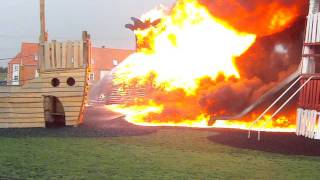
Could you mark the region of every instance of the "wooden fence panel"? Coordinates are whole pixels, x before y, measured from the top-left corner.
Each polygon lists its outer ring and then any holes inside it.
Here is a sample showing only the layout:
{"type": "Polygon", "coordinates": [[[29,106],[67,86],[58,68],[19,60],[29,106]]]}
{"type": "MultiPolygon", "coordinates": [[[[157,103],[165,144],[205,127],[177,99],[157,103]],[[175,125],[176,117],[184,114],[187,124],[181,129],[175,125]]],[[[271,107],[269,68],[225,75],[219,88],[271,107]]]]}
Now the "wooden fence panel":
{"type": "Polygon", "coordinates": [[[310,22],[311,17],[310,14],[307,18],[307,22],[306,31],[305,43],[309,43],[310,30],[311,28],[310,29],[311,23],[310,24],[311,20],[310,22]]]}
{"type": "Polygon", "coordinates": [[[78,41],[70,42],[72,41],[65,42],[61,42],[54,41],[50,42],[45,42],[44,45],[44,57],[43,66],[42,70],[46,71],[47,70],[51,70],[69,68],[67,69],[76,68],[84,68],[85,61],[84,52],[85,50],[84,41],[78,41]]]}
{"type": "Polygon", "coordinates": [[[315,107],[318,112],[320,109],[320,81],[318,80],[319,81],[315,81],[317,82],[317,86],[316,97],[315,96],[316,100],[316,107],[315,107]]]}
{"type": "Polygon", "coordinates": [[[320,27],[319,29],[320,25],[320,13],[318,13],[317,16],[318,19],[317,24],[318,29],[317,30],[317,35],[316,42],[320,42],[320,27]]]}
{"type": "Polygon", "coordinates": [[[56,42],[55,46],[56,58],[55,56],[56,60],[56,68],[60,69],[62,67],[61,64],[61,53],[62,55],[61,48],[61,43],[60,42],[56,42]]]}
{"type": "Polygon", "coordinates": [[[74,66],[72,67],[77,68],[79,67],[79,43],[80,42],[76,41],[72,44],[74,44],[73,51],[74,49],[73,53],[74,51],[73,56],[73,64],[74,66]]]}
{"type": "Polygon", "coordinates": [[[66,68],[67,60],[67,44],[68,43],[64,42],[62,44],[62,53],[61,51],[62,55],[61,64],[61,68],[66,68]]]}
{"type": "Polygon", "coordinates": [[[73,61],[72,63],[73,59],[73,43],[69,41],[67,44],[67,66],[65,67],[70,68],[74,67],[73,66],[73,61]]]}
{"type": "MultiPolygon", "coordinates": [[[[301,106],[304,107],[305,106],[306,92],[307,88],[308,87],[304,86],[302,92],[302,97],[301,106]]],[[[304,79],[303,78],[301,85],[304,84],[306,80],[304,79]]]]}
{"type": "Polygon", "coordinates": [[[311,110],[313,108],[314,104],[314,93],[315,95],[314,90],[315,90],[314,83],[316,81],[312,80],[310,83],[310,87],[309,102],[309,106],[308,106],[311,110]]]}
{"type": "Polygon", "coordinates": [[[79,67],[82,68],[84,67],[84,48],[83,43],[85,42],[81,41],[80,40],[79,47],[79,67]]]}
{"type": "Polygon", "coordinates": [[[310,87],[307,83],[306,88],[305,96],[305,100],[304,104],[305,108],[308,108],[309,106],[309,97],[310,93],[309,95],[310,91],[310,87]]]}
{"type": "Polygon", "coordinates": [[[44,59],[45,66],[45,70],[47,70],[51,68],[50,63],[50,44],[47,42],[46,41],[44,45],[45,51],[45,61],[44,59]]]}
{"type": "Polygon", "coordinates": [[[316,96],[317,86],[316,82],[318,81],[314,80],[311,82],[312,84],[313,89],[312,87],[311,101],[311,105],[310,108],[313,109],[315,109],[316,103],[316,99],[315,98],[316,96]]]}
{"type": "Polygon", "coordinates": [[[55,45],[56,41],[54,41],[50,43],[50,53],[51,51],[50,55],[51,59],[50,57],[51,65],[51,69],[55,69],[56,68],[56,64],[55,51],[55,45]]]}
{"type": "MultiPolygon", "coordinates": [[[[306,85],[303,88],[300,92],[299,100],[298,105],[301,108],[315,110],[320,111],[320,79],[313,79],[306,85]]],[[[301,80],[301,85],[305,83],[307,80],[307,78],[305,78],[301,80]]]]}
{"type": "Polygon", "coordinates": [[[318,16],[319,15],[315,14],[313,16],[313,21],[312,25],[313,23],[312,32],[312,42],[315,43],[316,41],[317,27],[318,16]]]}

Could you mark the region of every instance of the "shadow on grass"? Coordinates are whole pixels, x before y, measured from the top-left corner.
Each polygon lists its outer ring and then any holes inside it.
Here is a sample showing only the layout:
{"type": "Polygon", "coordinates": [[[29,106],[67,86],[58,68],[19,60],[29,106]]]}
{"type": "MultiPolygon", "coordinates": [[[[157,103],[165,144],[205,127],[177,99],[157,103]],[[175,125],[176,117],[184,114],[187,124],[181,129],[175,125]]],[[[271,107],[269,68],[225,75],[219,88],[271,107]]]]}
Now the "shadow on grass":
{"type": "Polygon", "coordinates": [[[113,137],[136,136],[140,136],[149,134],[157,132],[157,129],[152,127],[144,127],[133,125],[120,118],[108,121],[96,121],[86,122],[82,125],[78,127],[67,127],[54,129],[38,128],[16,129],[0,129],[0,137],[18,138],[31,137],[59,137],[63,138],[74,137],[93,138],[104,137],[113,137]]]}
{"type": "Polygon", "coordinates": [[[262,132],[261,141],[257,141],[257,132],[252,132],[252,136],[249,140],[247,136],[247,131],[239,130],[221,129],[217,130],[220,134],[212,136],[209,136],[208,139],[213,142],[232,147],[246,149],[262,151],[266,152],[277,153],[287,155],[295,155],[316,156],[320,156],[320,140],[313,140],[306,138],[297,136],[293,133],[280,133],[266,132],[262,132]]]}

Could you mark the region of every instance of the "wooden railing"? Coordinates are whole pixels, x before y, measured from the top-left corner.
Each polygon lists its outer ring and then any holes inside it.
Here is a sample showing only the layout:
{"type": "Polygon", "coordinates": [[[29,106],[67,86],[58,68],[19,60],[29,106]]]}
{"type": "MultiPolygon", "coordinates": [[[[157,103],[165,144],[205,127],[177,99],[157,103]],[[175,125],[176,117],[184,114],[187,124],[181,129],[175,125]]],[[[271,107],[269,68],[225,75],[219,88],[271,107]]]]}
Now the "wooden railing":
{"type": "Polygon", "coordinates": [[[45,42],[42,44],[44,51],[45,56],[43,62],[42,60],[40,66],[41,72],[51,70],[64,69],[85,68],[88,64],[88,62],[85,62],[86,56],[85,52],[85,48],[88,48],[88,46],[85,41],[73,41],[63,42],[54,41],[50,42],[45,42]]]}
{"type": "Polygon", "coordinates": [[[38,66],[40,74],[46,71],[64,70],[69,69],[90,68],[91,50],[91,45],[90,35],[85,31],[83,31],[82,36],[82,40],[78,41],[74,41],[60,42],[54,40],[50,42],[45,40],[40,41],[39,52],[39,57],[38,66]]]}
{"type": "MultiPolygon", "coordinates": [[[[318,75],[312,75],[314,76],[306,86],[304,87],[303,88],[300,93],[298,105],[300,108],[314,110],[320,111],[320,74],[316,74],[318,75]]],[[[309,75],[305,75],[301,80],[301,84],[305,83],[310,76],[309,75]]]]}

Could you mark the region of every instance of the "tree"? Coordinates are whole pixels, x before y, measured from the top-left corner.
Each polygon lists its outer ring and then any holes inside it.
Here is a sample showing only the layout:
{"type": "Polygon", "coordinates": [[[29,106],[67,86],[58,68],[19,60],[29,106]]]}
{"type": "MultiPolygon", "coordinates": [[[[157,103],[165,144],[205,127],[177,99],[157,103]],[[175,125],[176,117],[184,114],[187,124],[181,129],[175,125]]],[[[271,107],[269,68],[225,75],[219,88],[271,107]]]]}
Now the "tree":
{"type": "Polygon", "coordinates": [[[7,68],[3,67],[0,67],[0,73],[7,73],[7,68]]]}

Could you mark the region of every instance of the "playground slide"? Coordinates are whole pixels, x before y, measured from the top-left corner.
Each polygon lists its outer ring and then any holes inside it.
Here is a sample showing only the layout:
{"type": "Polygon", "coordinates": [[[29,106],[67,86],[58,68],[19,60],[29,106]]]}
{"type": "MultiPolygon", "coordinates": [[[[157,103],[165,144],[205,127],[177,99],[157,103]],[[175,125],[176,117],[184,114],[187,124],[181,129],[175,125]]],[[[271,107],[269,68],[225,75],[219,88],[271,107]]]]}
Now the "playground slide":
{"type": "Polygon", "coordinates": [[[214,124],[216,120],[239,120],[242,118],[263,102],[268,99],[275,94],[285,87],[287,85],[293,81],[297,78],[298,78],[301,73],[300,68],[298,68],[298,70],[293,73],[281,82],[275,87],[270,90],[263,95],[256,101],[252,104],[246,108],[241,112],[240,113],[235,115],[219,116],[213,116],[211,117],[209,123],[208,121],[208,125],[212,125],[214,124]]]}

